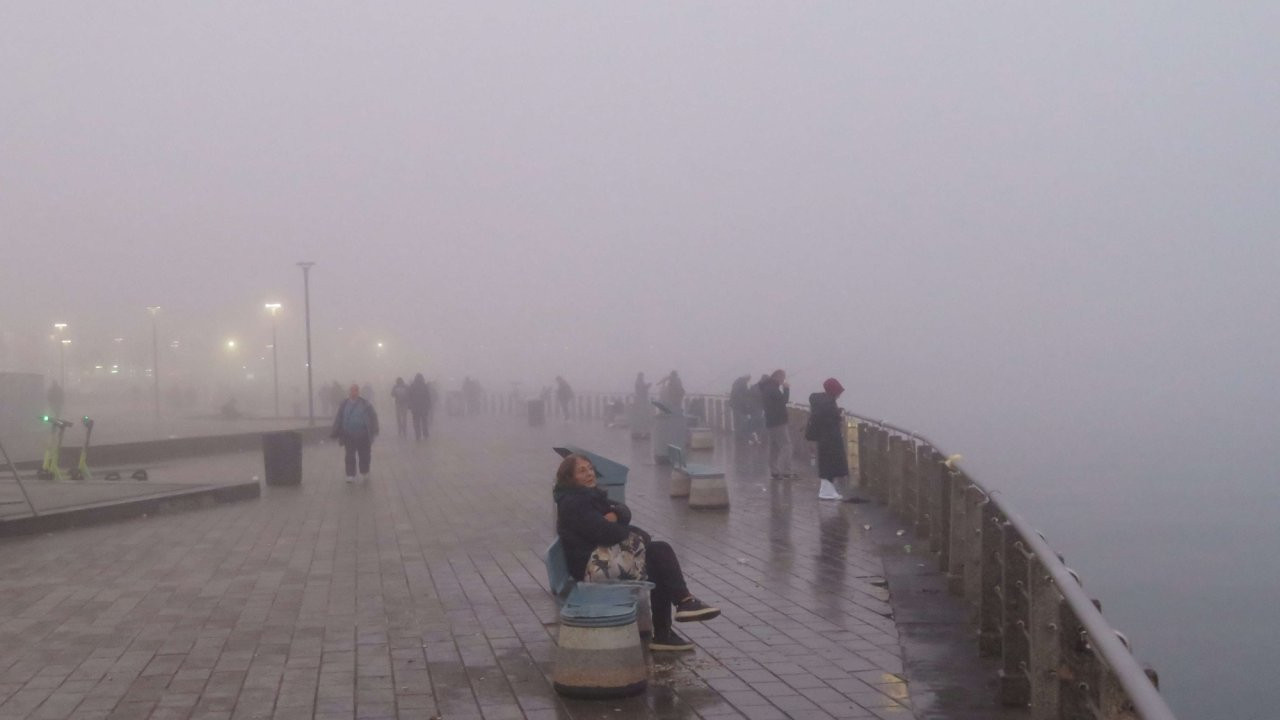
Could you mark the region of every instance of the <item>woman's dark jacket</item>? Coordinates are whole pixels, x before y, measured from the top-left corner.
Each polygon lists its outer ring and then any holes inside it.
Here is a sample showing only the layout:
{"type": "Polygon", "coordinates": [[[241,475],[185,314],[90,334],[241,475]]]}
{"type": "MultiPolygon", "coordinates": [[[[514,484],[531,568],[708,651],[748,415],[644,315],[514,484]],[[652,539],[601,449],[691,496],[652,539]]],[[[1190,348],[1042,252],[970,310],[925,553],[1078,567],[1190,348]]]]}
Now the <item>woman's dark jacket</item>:
{"type": "Polygon", "coordinates": [[[818,477],[825,479],[831,479],[849,476],[849,469],[844,434],[844,421],[842,412],[836,403],[836,399],[825,392],[811,394],[809,398],[811,417],[810,421],[817,434],[817,453],[818,477]]]}
{"type": "Polygon", "coordinates": [[[432,398],[428,385],[415,379],[408,387],[408,391],[406,399],[409,410],[416,415],[426,415],[430,410],[432,398]]]}
{"type": "Polygon", "coordinates": [[[557,505],[557,533],[561,540],[570,573],[577,581],[582,581],[589,558],[596,547],[616,545],[626,539],[630,532],[631,512],[624,504],[612,502],[602,488],[579,487],[568,488],[557,487],[552,493],[557,505]],[[618,515],[618,522],[610,522],[603,516],[611,511],[618,515]]]}
{"type": "Polygon", "coordinates": [[[783,387],[769,376],[759,382],[757,386],[762,398],[766,427],[770,428],[788,424],[787,404],[789,401],[789,387],[783,387]]]}

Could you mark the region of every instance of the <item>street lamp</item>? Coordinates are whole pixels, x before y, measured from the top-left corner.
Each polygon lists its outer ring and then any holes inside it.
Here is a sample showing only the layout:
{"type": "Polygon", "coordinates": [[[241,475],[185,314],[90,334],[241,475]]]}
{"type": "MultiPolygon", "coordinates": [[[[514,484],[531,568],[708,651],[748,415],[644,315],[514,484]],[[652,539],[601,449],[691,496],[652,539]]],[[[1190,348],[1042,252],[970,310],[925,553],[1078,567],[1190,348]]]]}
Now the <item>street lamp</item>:
{"type": "Polygon", "coordinates": [[[274,404],[275,417],[280,418],[279,401],[278,370],[277,329],[276,317],[277,313],[283,306],[279,303],[267,303],[263,306],[270,312],[272,320],[272,336],[273,370],[274,404]]]}
{"type": "Polygon", "coordinates": [[[307,394],[308,400],[309,425],[314,426],[315,422],[314,411],[314,395],[312,382],[312,366],[311,333],[309,301],[309,271],[316,263],[308,261],[296,263],[303,270],[304,282],[304,296],[306,339],[307,394]]]}
{"type": "Polygon", "coordinates": [[[156,436],[160,434],[161,423],[160,418],[160,398],[159,381],[157,316],[161,306],[146,306],[152,320],[153,360],[152,370],[153,382],[153,418],[156,436]]]}
{"type": "Polygon", "coordinates": [[[60,383],[65,391],[66,386],[65,369],[65,349],[72,341],[69,339],[62,339],[59,346],[60,364],[60,383]]]}
{"type": "MultiPolygon", "coordinates": [[[[64,347],[69,341],[64,341],[59,344],[60,364],[60,378],[59,382],[64,391],[66,387],[65,371],[64,347]]],[[[69,325],[64,322],[57,322],[52,324],[57,333],[57,337],[61,339],[65,330],[69,325]]]]}

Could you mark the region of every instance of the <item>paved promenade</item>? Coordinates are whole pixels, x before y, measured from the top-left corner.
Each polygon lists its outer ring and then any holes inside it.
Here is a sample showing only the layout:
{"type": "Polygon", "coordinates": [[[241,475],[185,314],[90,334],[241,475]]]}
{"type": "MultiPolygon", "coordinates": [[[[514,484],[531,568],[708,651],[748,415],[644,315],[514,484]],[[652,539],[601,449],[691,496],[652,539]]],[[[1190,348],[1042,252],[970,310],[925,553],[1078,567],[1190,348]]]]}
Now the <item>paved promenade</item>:
{"type": "MultiPolygon", "coordinates": [[[[569,718],[912,718],[899,638],[888,600],[880,548],[891,524],[883,510],[865,505],[818,503],[815,480],[771,483],[754,448],[736,458],[715,454],[731,466],[731,510],[699,513],[666,496],[668,470],[652,466],[647,443],[633,445],[624,431],[554,423],[530,429],[514,417],[481,417],[441,425],[422,447],[385,437],[376,444],[370,483],[344,484],[336,445],[307,448],[302,488],[265,488],[261,500],[0,542],[0,718],[426,718],[499,720],[569,718]],[[696,652],[655,658],[648,693],[623,701],[564,701],[549,686],[557,619],[540,555],[555,533],[549,485],[558,460],[552,445],[577,444],[632,466],[626,497],[638,524],[676,547],[694,593],[724,609],[721,619],[679,626],[699,646],[696,652]]],[[[257,454],[219,458],[214,472],[242,477],[262,474],[257,454]]]]}

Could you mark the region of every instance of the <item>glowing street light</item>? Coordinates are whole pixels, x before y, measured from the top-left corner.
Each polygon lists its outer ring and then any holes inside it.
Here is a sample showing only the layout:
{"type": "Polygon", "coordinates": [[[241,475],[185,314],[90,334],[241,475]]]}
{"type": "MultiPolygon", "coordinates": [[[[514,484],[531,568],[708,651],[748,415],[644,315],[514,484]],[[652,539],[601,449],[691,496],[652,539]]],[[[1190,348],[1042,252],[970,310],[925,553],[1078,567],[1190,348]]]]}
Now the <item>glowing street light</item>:
{"type": "Polygon", "coordinates": [[[273,363],[274,414],[276,418],[280,418],[279,401],[278,368],[277,333],[277,328],[276,317],[278,312],[282,307],[281,303],[265,303],[263,307],[270,312],[272,320],[272,341],[273,363]]]}
{"type": "Polygon", "coordinates": [[[226,348],[229,350],[234,350],[237,345],[236,340],[232,339],[226,340],[226,348]]]}

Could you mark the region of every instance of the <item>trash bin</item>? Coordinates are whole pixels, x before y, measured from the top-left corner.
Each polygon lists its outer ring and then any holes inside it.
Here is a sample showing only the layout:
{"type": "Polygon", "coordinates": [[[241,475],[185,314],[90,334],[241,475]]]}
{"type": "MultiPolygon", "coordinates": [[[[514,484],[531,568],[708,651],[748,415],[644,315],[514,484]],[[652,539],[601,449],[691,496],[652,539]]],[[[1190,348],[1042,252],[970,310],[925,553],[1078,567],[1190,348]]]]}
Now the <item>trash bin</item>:
{"type": "Polygon", "coordinates": [[[573,453],[587,458],[595,468],[597,475],[597,485],[605,490],[610,500],[619,503],[625,503],[625,486],[630,467],[583,449],[573,446],[552,448],[563,458],[573,453]]]}
{"type": "Polygon", "coordinates": [[[530,426],[540,426],[545,424],[545,404],[542,399],[527,401],[528,422],[530,426]]]}
{"type": "Polygon", "coordinates": [[[302,446],[301,435],[294,431],[283,431],[279,432],[264,433],[262,437],[265,483],[270,486],[300,485],[302,477],[302,446]]]}

